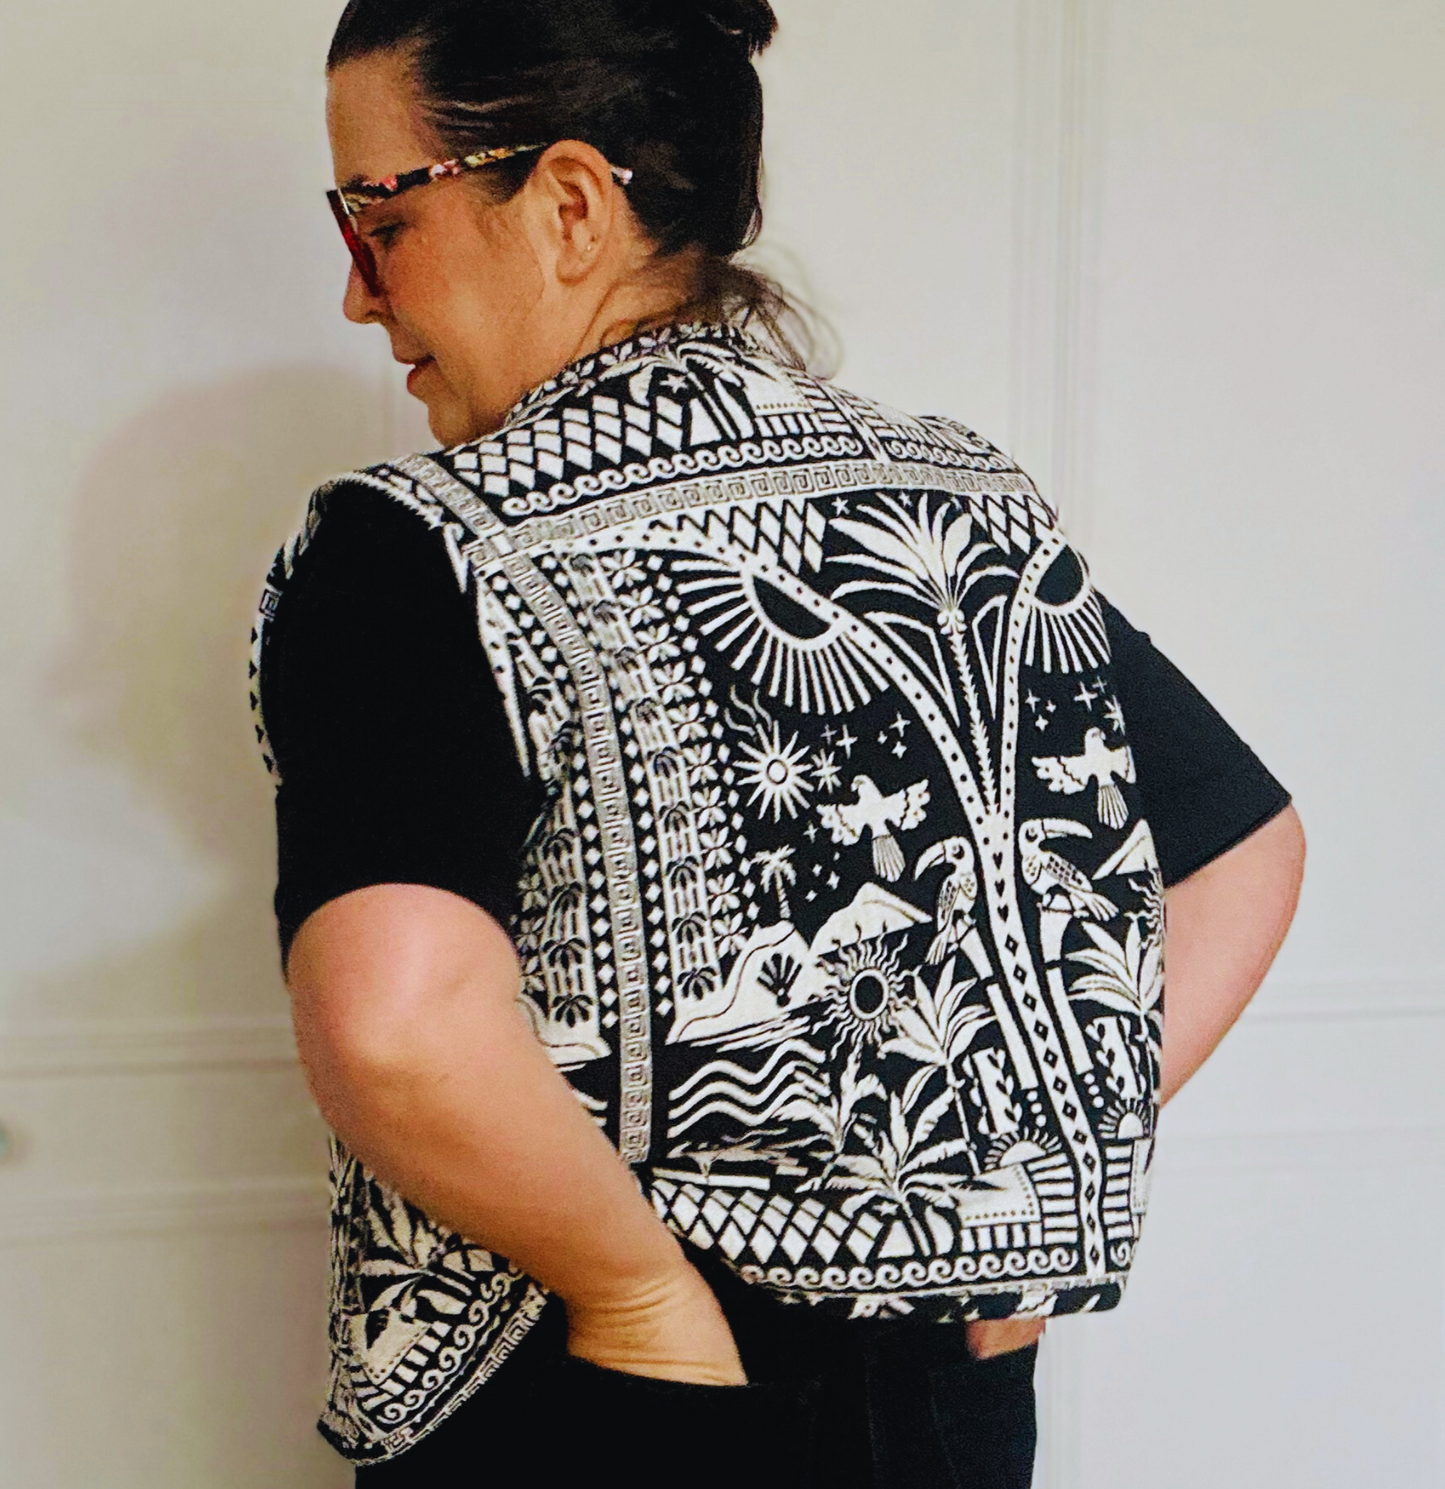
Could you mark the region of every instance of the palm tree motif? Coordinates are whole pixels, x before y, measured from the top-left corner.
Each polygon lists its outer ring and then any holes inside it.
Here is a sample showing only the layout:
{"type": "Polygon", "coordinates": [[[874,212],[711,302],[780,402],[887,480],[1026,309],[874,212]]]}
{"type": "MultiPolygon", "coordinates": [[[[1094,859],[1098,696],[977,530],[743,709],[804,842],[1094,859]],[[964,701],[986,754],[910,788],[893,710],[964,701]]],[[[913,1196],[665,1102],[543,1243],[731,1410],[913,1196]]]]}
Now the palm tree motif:
{"type": "Polygon", "coordinates": [[[754,358],[729,351],[718,351],[703,341],[686,345],[686,355],[677,347],[656,348],[633,362],[621,362],[609,373],[613,378],[630,374],[648,380],[634,391],[634,399],[646,407],[653,376],[673,372],[685,379],[686,397],[704,406],[722,438],[739,441],[758,437],[745,380],[739,374],[739,366],[751,370],[767,381],[776,381],[776,372],[754,358]],[[696,377],[698,367],[711,376],[696,377]]]}
{"type": "Polygon", "coordinates": [[[551,895],[547,908],[547,934],[550,940],[564,941],[578,939],[583,931],[582,918],[585,908],[585,889],[575,882],[562,885],[551,895]]]}
{"type": "MultiPolygon", "coordinates": [[[[788,1107],[783,1116],[807,1121],[816,1128],[823,1138],[832,1165],[840,1160],[850,1134],[857,1124],[856,1113],[861,1103],[870,1096],[885,1099],[888,1092],[876,1074],[861,1074],[862,1046],[854,1045],[837,1080],[836,1088],[824,1094],[802,1096],[788,1107]]],[[[816,1187],[822,1180],[814,1179],[802,1184],[801,1189],[816,1187]]]]}
{"type": "Polygon", "coordinates": [[[752,861],[759,868],[761,889],[765,893],[771,888],[778,895],[780,922],[791,922],[791,911],[785,887],[797,885],[796,872],[790,863],[795,851],[792,846],[785,845],[774,850],[760,852],[754,855],[752,861]]]}
{"type": "Polygon", "coordinates": [[[562,826],[551,832],[542,845],[537,857],[544,877],[555,885],[566,881],[566,877],[573,868],[579,835],[569,826],[562,826]]]}
{"type": "Polygon", "coordinates": [[[790,1000],[792,989],[801,974],[802,968],[800,963],[792,957],[779,953],[767,959],[758,975],[759,984],[774,995],[780,1007],[786,1007],[790,1000]]]}
{"type": "Polygon", "coordinates": [[[586,948],[580,940],[570,939],[564,941],[547,943],[543,952],[544,963],[561,985],[552,989],[549,1004],[550,1014],[572,1028],[589,1017],[592,1011],[592,1001],[585,991],[583,975],[587,960],[586,948]]]}
{"type": "Polygon", "coordinates": [[[935,1247],[914,1209],[915,1200],[942,1206],[955,1203],[962,1187],[958,1175],[946,1169],[933,1167],[971,1149],[966,1137],[928,1143],[953,1098],[947,1090],[930,1102],[911,1126],[899,1093],[889,1093],[887,1127],[865,1117],[855,1127],[868,1152],[841,1154],[835,1166],[845,1172],[829,1178],[829,1187],[856,1191],[855,1198],[845,1203],[843,1212],[853,1214],[872,1201],[885,1200],[899,1210],[921,1254],[931,1254],[935,1247]]]}
{"type": "Polygon", "coordinates": [[[690,857],[679,860],[668,867],[666,877],[669,888],[672,892],[677,908],[686,913],[694,913],[705,908],[705,882],[702,869],[695,858],[690,857]]]}
{"type": "Polygon", "coordinates": [[[868,521],[839,518],[832,523],[868,551],[833,557],[832,561],[870,570],[881,577],[849,581],[834,591],[835,601],[855,593],[892,593],[922,603],[937,614],[934,628],[910,616],[893,612],[870,613],[867,618],[896,634],[899,627],[922,635],[934,658],[931,681],[956,720],[959,715],[937,640],[938,631],[945,636],[969,716],[970,733],[985,798],[996,806],[995,772],[986,728],[966,644],[968,621],[966,598],[975,585],[988,577],[1018,579],[1011,567],[985,561],[996,546],[987,537],[973,544],[973,517],[946,501],[929,514],[929,496],[920,494],[915,512],[893,497],[879,493],[880,505],[863,509],[868,521]]]}
{"type": "Polygon", "coordinates": [[[1153,1080],[1157,1087],[1162,1056],[1164,971],[1162,934],[1157,931],[1150,912],[1128,915],[1128,928],[1122,943],[1095,922],[1079,920],[1079,927],[1093,944],[1089,947],[1069,953],[1069,959],[1093,970],[1074,981],[1069,994],[1071,1000],[1088,999],[1133,1018],[1144,1034],[1152,1067],[1153,1080]]]}
{"type": "MultiPolygon", "coordinates": [[[[903,1092],[903,1109],[910,1113],[936,1072],[942,1071],[963,1135],[969,1134],[963,1088],[955,1067],[996,1017],[989,1007],[967,1000],[978,979],[954,982],[955,959],[951,957],[945,964],[932,992],[916,971],[912,975],[915,995],[910,1003],[901,1003],[893,1016],[897,1035],[881,1046],[881,1054],[900,1053],[921,1066],[903,1092]]],[[[976,1156],[971,1145],[965,1148],[974,1174],[979,1172],[976,1156]]]]}
{"type": "Polygon", "coordinates": [[[679,974],[677,982],[679,993],[685,1000],[701,1000],[716,988],[719,976],[713,967],[690,967],[679,974]]]}
{"type": "Polygon", "coordinates": [[[674,923],[674,934],[678,947],[687,953],[695,953],[705,947],[710,929],[710,923],[705,913],[698,911],[682,917],[674,923]]]}
{"type": "Polygon", "coordinates": [[[358,1281],[365,1305],[367,1342],[371,1345],[393,1314],[407,1320],[451,1319],[465,1312],[475,1293],[475,1284],[468,1275],[495,1271],[493,1256],[457,1236],[440,1230],[398,1195],[374,1182],[367,1183],[367,1216],[370,1239],[368,1254],[360,1265],[358,1281]]]}

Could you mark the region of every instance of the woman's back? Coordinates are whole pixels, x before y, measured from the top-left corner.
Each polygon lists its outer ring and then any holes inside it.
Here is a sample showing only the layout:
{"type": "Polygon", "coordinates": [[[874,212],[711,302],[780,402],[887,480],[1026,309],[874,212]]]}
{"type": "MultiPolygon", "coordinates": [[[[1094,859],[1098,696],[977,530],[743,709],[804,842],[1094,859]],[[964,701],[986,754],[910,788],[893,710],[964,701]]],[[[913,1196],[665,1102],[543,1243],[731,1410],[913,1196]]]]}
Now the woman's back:
{"type": "MultiPolygon", "coordinates": [[[[847,1316],[943,1319],[1107,1307],[1119,1299],[1143,1213],[1158,1074],[1163,889],[1113,682],[1102,605],[1028,480],[991,445],[957,425],[896,414],[785,367],[740,333],[678,326],[605,350],[529,396],[494,437],[354,477],[398,504],[438,553],[450,552],[510,727],[511,759],[477,760],[478,780],[542,789],[536,821],[478,841],[476,854],[518,855],[517,900],[508,926],[522,961],[524,1002],[537,1033],[677,1234],[721,1253],[748,1282],[847,1316]]],[[[471,1316],[472,1298],[490,1297],[499,1313],[527,1308],[524,1285],[499,1294],[497,1268],[411,1210],[399,1229],[395,1200],[341,1152],[352,1275],[343,1279],[357,1379],[447,1358],[458,1376],[479,1368],[494,1331],[471,1316]],[[365,1272],[383,1263],[387,1276],[436,1271],[448,1305],[407,1330],[408,1351],[363,1302],[365,1272]],[[473,1278],[466,1312],[452,1311],[463,1273],[473,1278]]],[[[319,494],[309,532],[320,539],[356,494],[345,482],[319,494]]],[[[286,613],[284,576],[266,608],[286,613]]]]}

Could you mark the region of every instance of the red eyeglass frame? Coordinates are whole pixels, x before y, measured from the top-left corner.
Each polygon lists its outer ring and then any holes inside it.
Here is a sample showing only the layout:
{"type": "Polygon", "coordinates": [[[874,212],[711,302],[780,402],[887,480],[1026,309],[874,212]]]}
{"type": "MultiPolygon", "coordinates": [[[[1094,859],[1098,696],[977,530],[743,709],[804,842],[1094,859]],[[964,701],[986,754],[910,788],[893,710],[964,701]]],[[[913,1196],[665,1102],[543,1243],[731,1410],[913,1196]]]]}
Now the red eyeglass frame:
{"type": "MultiPolygon", "coordinates": [[[[403,193],[436,180],[463,175],[518,155],[547,149],[545,144],[494,147],[459,158],[437,163],[379,181],[362,181],[326,191],[327,200],[358,272],[369,293],[376,297],[383,293],[378,264],[370,244],[362,237],[356,215],[367,206],[390,200],[403,193]]],[[[634,173],[628,168],[612,166],[611,172],[621,185],[629,185],[634,173]]]]}

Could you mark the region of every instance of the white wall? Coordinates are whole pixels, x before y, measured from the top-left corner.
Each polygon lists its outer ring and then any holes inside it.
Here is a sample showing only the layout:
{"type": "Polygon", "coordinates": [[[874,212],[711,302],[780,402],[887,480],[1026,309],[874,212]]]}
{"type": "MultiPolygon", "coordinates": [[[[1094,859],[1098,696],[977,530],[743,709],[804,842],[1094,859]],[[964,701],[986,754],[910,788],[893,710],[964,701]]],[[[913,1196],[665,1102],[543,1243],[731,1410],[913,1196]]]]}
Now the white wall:
{"type": "MultiPolygon", "coordinates": [[[[1127,1304],[1116,1315],[1056,1324],[1046,1353],[1042,1485],[1083,1489],[1438,1485],[1445,1476],[1441,1256],[1445,983],[1436,946],[1441,791],[1426,753],[1440,725],[1440,639],[1428,616],[1440,563],[1445,322],[1445,15],[1432,0],[893,0],[776,0],[784,35],[765,63],[770,109],[768,259],[805,287],[843,336],[843,381],[905,406],[960,416],[1013,449],[1056,498],[1109,594],[1184,666],[1295,792],[1313,842],[1305,908],[1271,987],[1167,1121],[1150,1232],[1127,1304]]],[[[10,186],[0,247],[8,336],[0,414],[0,697],[0,1121],[16,1142],[0,1181],[0,1489],[339,1489],[349,1478],[309,1427],[321,1381],[320,1133],[291,1059],[271,932],[269,790],[252,755],[244,697],[245,631],[260,572],[317,478],[425,438],[375,334],[348,327],[337,312],[344,260],[325,208],[320,62],[339,0],[81,7],[16,0],[0,20],[0,165],[10,186]]]]}

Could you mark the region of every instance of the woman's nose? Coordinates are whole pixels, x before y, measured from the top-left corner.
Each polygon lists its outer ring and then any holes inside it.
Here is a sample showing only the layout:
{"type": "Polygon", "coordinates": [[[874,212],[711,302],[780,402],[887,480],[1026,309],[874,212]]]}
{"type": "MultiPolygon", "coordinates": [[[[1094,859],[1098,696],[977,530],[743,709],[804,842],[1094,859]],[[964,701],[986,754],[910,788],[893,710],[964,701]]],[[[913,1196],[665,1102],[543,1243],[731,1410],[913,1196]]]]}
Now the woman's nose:
{"type": "Polygon", "coordinates": [[[369,290],[354,262],[351,266],[343,302],[343,311],[347,319],[358,324],[369,323],[378,319],[385,302],[384,297],[375,295],[369,290]]]}

